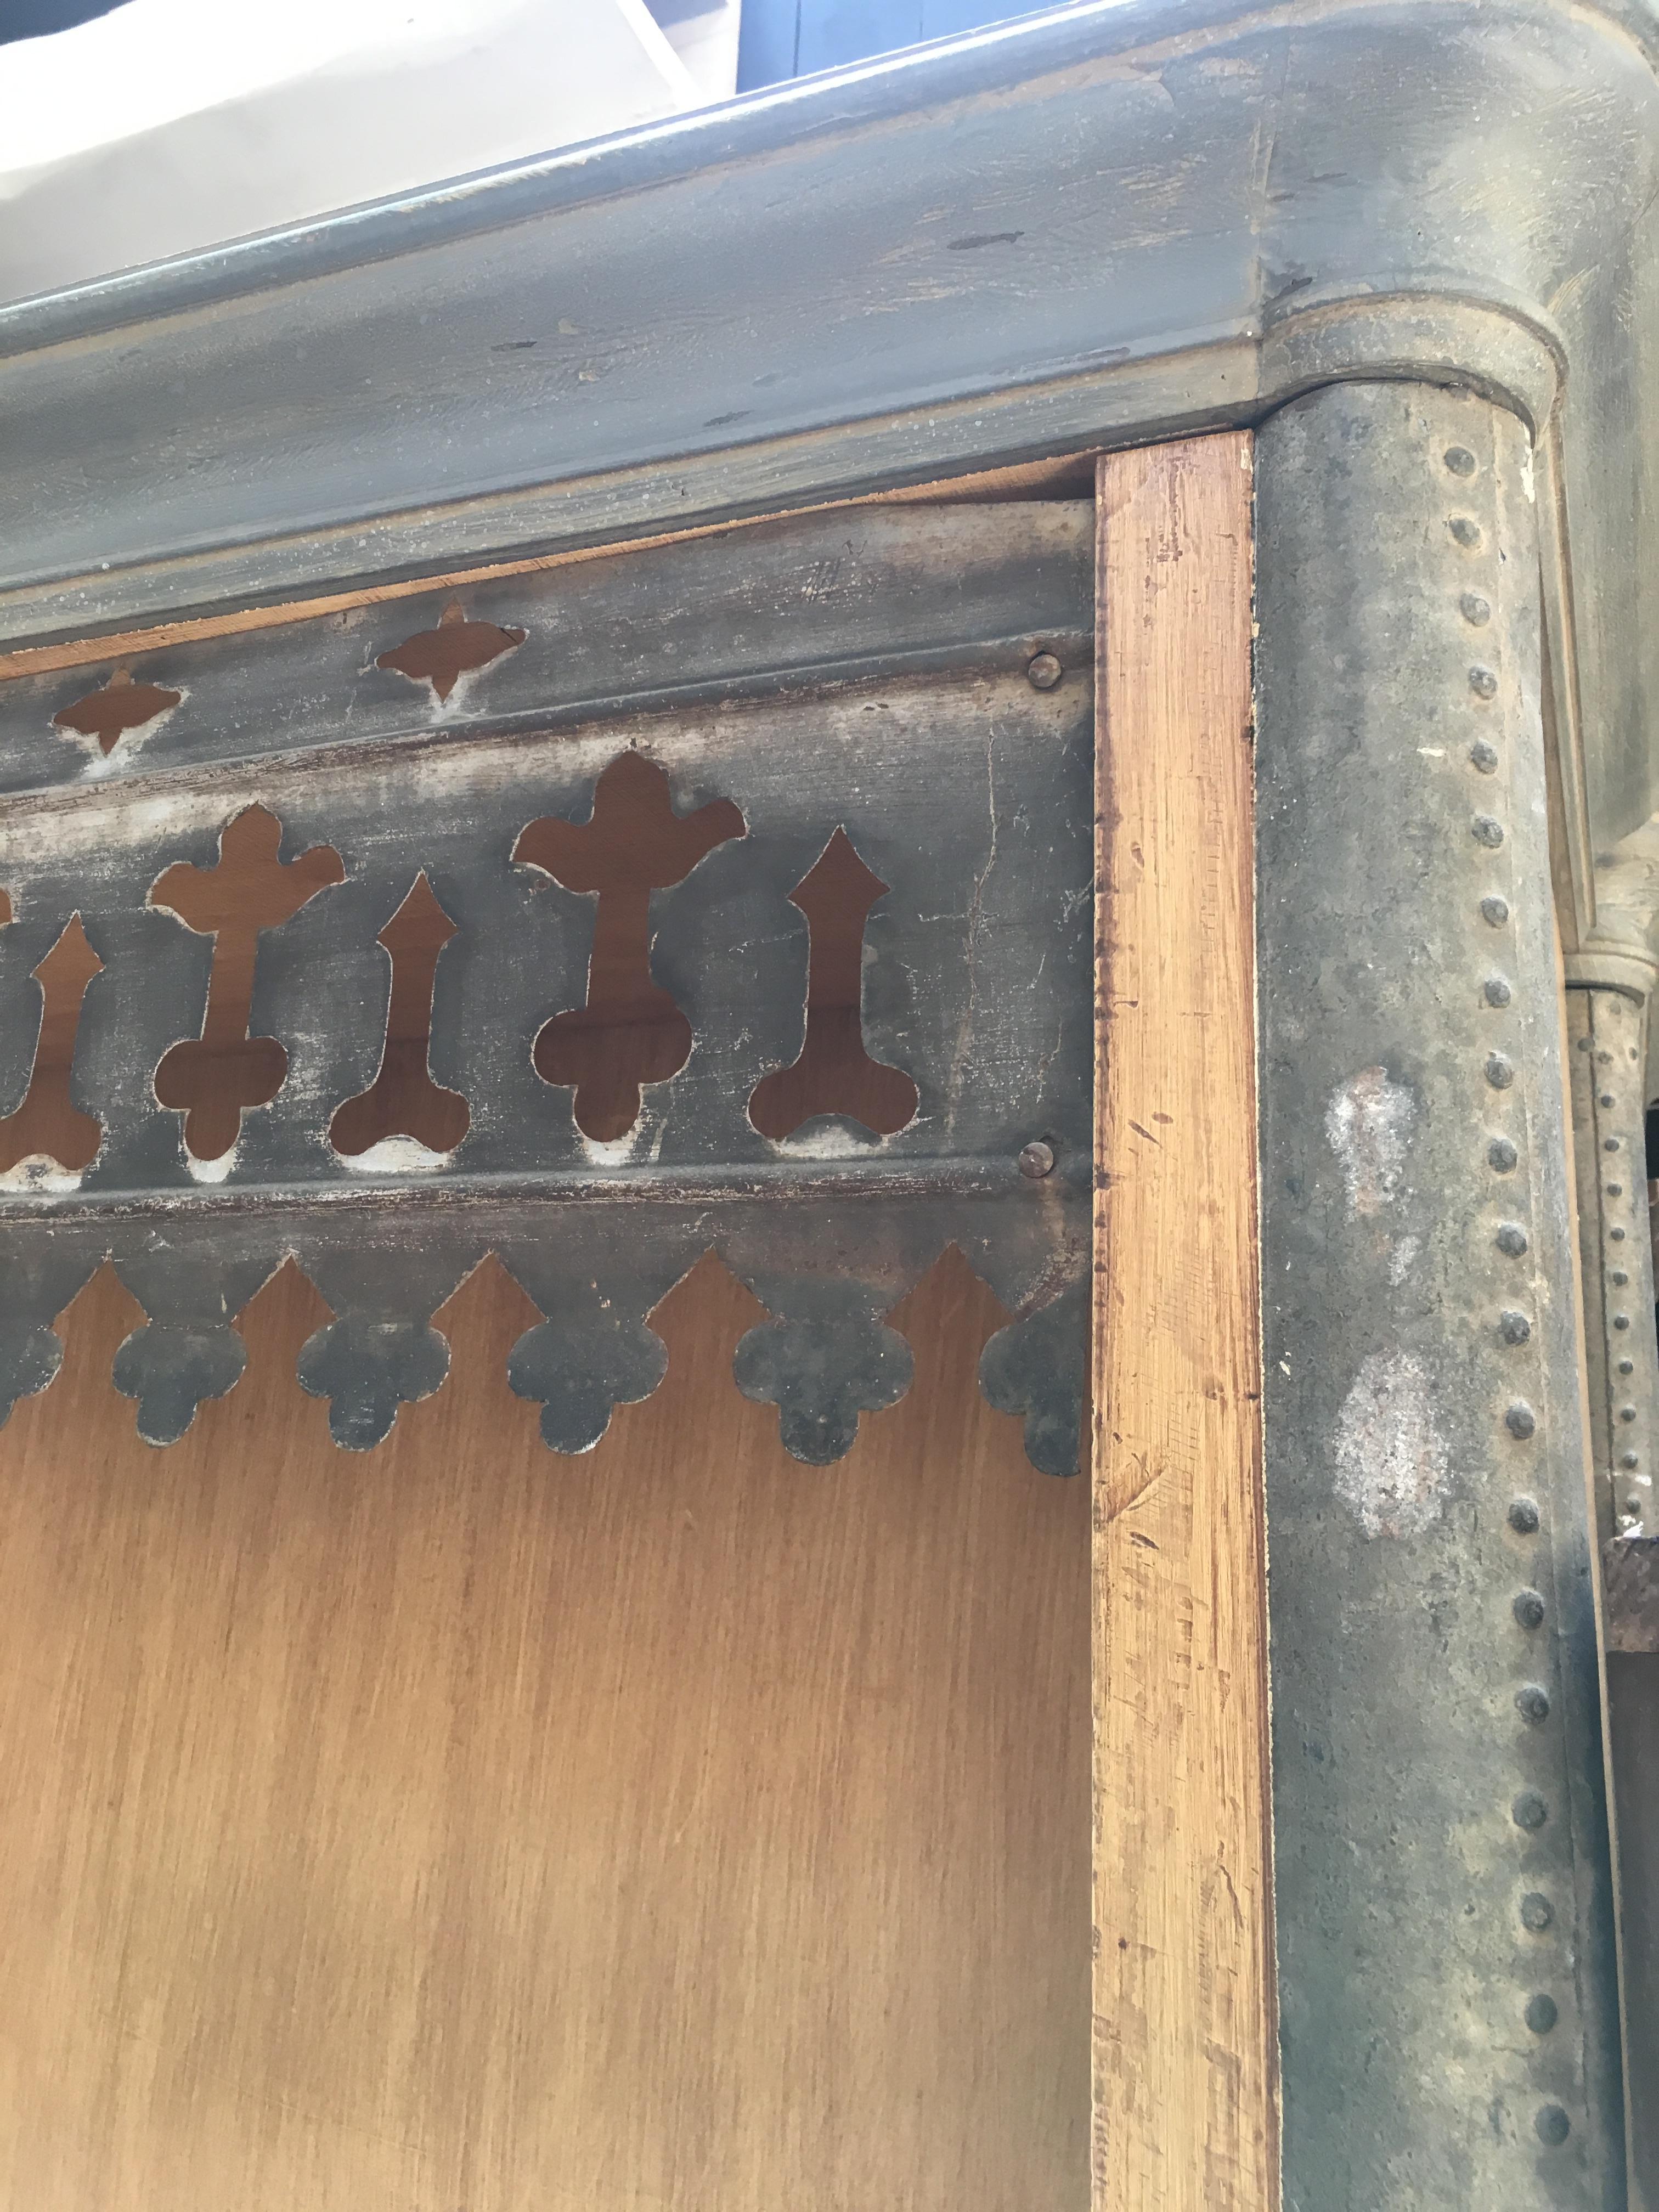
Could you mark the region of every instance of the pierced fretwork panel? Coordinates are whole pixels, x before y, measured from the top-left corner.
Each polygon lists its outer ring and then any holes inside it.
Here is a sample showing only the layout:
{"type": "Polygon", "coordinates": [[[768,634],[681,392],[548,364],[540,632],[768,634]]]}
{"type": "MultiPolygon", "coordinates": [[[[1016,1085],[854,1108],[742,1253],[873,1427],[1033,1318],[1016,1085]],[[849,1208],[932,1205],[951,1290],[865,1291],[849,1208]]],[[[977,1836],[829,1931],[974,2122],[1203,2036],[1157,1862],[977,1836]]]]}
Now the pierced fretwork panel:
{"type": "Polygon", "coordinates": [[[0,762],[45,763],[0,817],[0,1118],[33,1096],[61,1097],[65,1146],[39,1136],[0,1179],[0,1400],[42,1387],[55,1363],[52,1319],[106,1256],[151,1316],[116,1362],[145,1436],[167,1442],[241,1370],[234,1314],[291,1253],[335,1311],[299,1364],[346,1446],[378,1442],[403,1402],[439,1387],[449,1356],[429,1317],[485,1251],[495,1250],[546,1316],[512,1355],[513,1387],[542,1403],[549,1444],[580,1451],[662,1371],[647,1314],[705,1249],[717,1248],[773,1316],[738,1350],[739,1387],[776,1405],[789,1449],[819,1462],[848,1449],[860,1416],[902,1395],[910,1356],[884,1318],[948,1243],[957,1243],[1015,1316],[983,1368],[993,1401],[1026,1414],[1033,1459],[1055,1473],[1076,1464],[1090,1161],[1091,704],[1088,514],[1057,505],[847,518],[653,556],[652,600],[625,560],[498,582],[475,600],[417,599],[376,608],[349,684],[337,676],[337,624],[296,625],[259,640],[248,664],[281,740],[261,753],[236,671],[249,639],[216,640],[131,672],[179,693],[149,762],[94,747],[67,785],[60,710],[88,693],[87,671],[0,692],[0,762]],[[536,684],[538,644],[569,628],[570,599],[623,632],[635,702],[531,727],[519,695],[492,723],[491,686],[536,684]],[[503,641],[447,685],[413,681],[399,641],[485,635],[503,641]],[[77,915],[85,936],[73,1009],[42,962],[77,915]],[[708,696],[722,624],[732,696],[708,696]],[[787,650],[793,606],[817,656],[787,650]],[[686,629],[695,605],[712,608],[716,635],[686,629]]]}

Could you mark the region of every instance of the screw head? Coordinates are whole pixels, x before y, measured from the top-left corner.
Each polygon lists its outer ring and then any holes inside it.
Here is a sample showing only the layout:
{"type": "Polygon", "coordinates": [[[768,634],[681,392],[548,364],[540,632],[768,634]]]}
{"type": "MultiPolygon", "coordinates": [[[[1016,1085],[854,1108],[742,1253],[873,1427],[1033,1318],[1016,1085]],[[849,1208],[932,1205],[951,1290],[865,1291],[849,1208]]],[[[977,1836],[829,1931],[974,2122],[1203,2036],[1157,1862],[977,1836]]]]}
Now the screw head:
{"type": "Polygon", "coordinates": [[[1056,688],[1062,679],[1064,673],[1062,664],[1054,653],[1045,651],[1035,655],[1029,663],[1027,670],[1028,679],[1033,687],[1041,691],[1047,691],[1056,688]]]}
{"type": "Polygon", "coordinates": [[[1053,1147],[1044,1140],[1037,1139],[1026,1144],[1017,1157],[1020,1174],[1030,1179],[1042,1179],[1051,1173],[1055,1164],[1055,1156],[1053,1147]]]}

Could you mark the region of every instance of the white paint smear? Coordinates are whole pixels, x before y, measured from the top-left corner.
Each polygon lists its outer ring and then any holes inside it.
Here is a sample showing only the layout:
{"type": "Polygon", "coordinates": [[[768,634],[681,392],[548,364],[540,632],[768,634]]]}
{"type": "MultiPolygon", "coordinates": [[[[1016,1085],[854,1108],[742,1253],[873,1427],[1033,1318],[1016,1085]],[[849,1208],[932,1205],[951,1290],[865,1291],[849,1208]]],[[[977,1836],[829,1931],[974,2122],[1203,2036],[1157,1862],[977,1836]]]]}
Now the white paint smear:
{"type": "Polygon", "coordinates": [[[1334,1437],[1335,1492],[1354,1512],[1366,1537],[1418,1535],[1426,1531],[1443,1514],[1449,1469],[1448,1446],[1435,1419],[1427,1378],[1420,1361],[1407,1352],[1371,1354],[1363,1363],[1339,1414],[1334,1437]]]}
{"type": "Polygon", "coordinates": [[[1365,1068],[1334,1089],[1328,1107],[1325,1123],[1327,1139],[1343,1171],[1349,1220],[1374,1216],[1398,1195],[1407,1148],[1417,1115],[1417,1103],[1409,1087],[1391,1081],[1382,1066],[1365,1068]]]}

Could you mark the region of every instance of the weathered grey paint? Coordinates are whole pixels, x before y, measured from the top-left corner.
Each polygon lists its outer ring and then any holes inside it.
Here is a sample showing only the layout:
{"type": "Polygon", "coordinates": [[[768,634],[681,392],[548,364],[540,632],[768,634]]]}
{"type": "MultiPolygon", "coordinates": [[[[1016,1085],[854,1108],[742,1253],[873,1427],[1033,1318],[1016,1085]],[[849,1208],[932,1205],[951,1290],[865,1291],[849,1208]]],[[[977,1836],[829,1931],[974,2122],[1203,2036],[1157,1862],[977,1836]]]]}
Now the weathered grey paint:
{"type": "MultiPolygon", "coordinates": [[[[1659,1741],[1659,1595],[1652,1570],[1655,1538],[1653,1453],[1659,1430],[1659,1358],[1656,1358],[1654,1282],[1644,1151],[1650,1005],[1634,931],[1582,955],[1566,1007],[1593,1463],[1595,1533],[1601,1547],[1611,1775],[1626,2065],[1632,2092],[1627,2102],[1632,2212],[1653,2212],[1659,2204],[1659,2110],[1649,2087],[1659,2081],[1659,1780],[1651,1766],[1659,1741]],[[1597,988],[1586,978],[1597,969],[1622,976],[1622,988],[1597,988]]],[[[1626,890],[1640,853],[1602,871],[1604,925],[1613,922],[1622,875],[1626,890]]]]}
{"type": "Polygon", "coordinates": [[[1659,684],[1659,628],[1641,619],[1638,579],[1659,568],[1652,392],[1659,387],[1659,97],[1652,14],[1636,0],[1597,9],[1549,0],[1300,0],[1265,10],[1240,0],[1101,0],[149,271],[113,279],[0,314],[0,635],[16,643],[757,512],[1005,459],[1260,417],[1294,392],[1334,377],[1415,374],[1504,393],[1536,424],[1557,708],[1569,767],[1583,726],[1594,839],[1620,836],[1653,809],[1646,701],[1659,684]]]}
{"type": "Polygon", "coordinates": [[[1481,399],[1412,385],[1334,386],[1278,414],[1259,435],[1259,862],[1267,1455],[1286,2206],[1293,2212],[1374,2212],[1382,2207],[1614,2207],[1622,2203],[1622,2119],[1575,1264],[1561,1024],[1549,893],[1531,456],[1523,427],[1481,399]]]}
{"type": "Polygon", "coordinates": [[[1028,1419],[1028,1446],[1049,1473],[1076,1468],[1089,1238],[1091,1016],[1092,508],[1063,502],[863,514],[665,549],[646,564],[603,561],[497,581],[467,608],[522,639],[442,699],[378,661],[441,611],[441,601],[197,644],[167,659],[179,706],[105,756],[52,726],[53,705],[87,690],[88,671],[0,695],[0,775],[15,784],[0,837],[0,1115],[25,1096],[41,1015],[36,965],[76,911],[100,960],[76,1036],[73,1097],[102,1127],[97,1157],[78,1174],[29,1158],[0,1176],[0,1406],[50,1380],[66,1254],[87,1273],[110,1255],[155,1322],[117,1361],[151,1441],[169,1442],[240,1371],[230,1319],[287,1252],[298,1255],[338,1318],[300,1364],[302,1381],[332,1400],[341,1443],[378,1443],[401,1400],[438,1387],[447,1358],[428,1316],[485,1250],[497,1251],[549,1318],[514,1355],[514,1384],[544,1403],[547,1441],[573,1451],[597,1443],[613,1401],[646,1395],[662,1373],[646,1315],[703,1249],[719,1249],[775,1316],[738,1361],[744,1388],[780,1404],[792,1449],[823,1460],[849,1449],[859,1414],[902,1394],[909,1355],[882,1319],[949,1241],[958,1242],[1017,1319],[987,1355],[987,1395],[1028,1419]],[[596,1142],[531,1057],[542,1024],[586,998],[595,902],[513,857],[526,823],[587,820],[601,773],[630,750],[661,765],[678,813],[724,800],[744,826],[650,902],[652,975],[690,1023],[691,1055],[672,1080],[650,1084],[628,1135],[596,1142]],[[222,1158],[195,1161],[154,1079],[163,1054],[200,1032],[213,946],[149,893],[172,865],[214,866],[225,827],[256,803],[281,821],[284,854],[331,846],[344,875],[259,941],[250,1019],[287,1051],[286,1079],[222,1158]],[[841,829],[884,888],[865,924],[862,1014],[866,1048],[917,1085],[915,1117],[885,1136],[829,1113],[775,1142],[748,1118],[754,1086],[802,1049],[807,923],[789,896],[841,829]],[[386,1036],[390,973],[379,934],[422,871],[456,930],[436,963],[428,1063],[437,1082],[469,1100],[471,1123],[450,1154],[395,1138],[350,1159],[331,1146],[332,1113],[374,1083],[386,1036]],[[1035,1140],[1054,1153],[1050,1174],[1023,1175],[1018,1155],[1035,1140]]]}

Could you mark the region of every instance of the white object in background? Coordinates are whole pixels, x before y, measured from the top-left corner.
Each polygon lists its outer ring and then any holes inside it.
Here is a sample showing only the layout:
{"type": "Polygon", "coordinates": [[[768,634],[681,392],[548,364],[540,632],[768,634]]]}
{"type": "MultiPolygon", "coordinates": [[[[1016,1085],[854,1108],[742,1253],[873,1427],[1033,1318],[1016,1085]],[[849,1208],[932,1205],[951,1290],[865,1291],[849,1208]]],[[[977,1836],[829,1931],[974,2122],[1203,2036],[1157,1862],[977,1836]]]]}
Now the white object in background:
{"type": "Polygon", "coordinates": [[[224,0],[131,0],[106,16],[59,33],[0,47],[0,301],[15,301],[550,150],[696,105],[703,95],[642,0],[288,0],[271,10],[227,7],[224,0]]]}
{"type": "Polygon", "coordinates": [[[649,0],[652,12],[696,84],[702,100],[713,102],[732,98],[736,89],[742,0],[649,0]]]}

